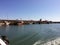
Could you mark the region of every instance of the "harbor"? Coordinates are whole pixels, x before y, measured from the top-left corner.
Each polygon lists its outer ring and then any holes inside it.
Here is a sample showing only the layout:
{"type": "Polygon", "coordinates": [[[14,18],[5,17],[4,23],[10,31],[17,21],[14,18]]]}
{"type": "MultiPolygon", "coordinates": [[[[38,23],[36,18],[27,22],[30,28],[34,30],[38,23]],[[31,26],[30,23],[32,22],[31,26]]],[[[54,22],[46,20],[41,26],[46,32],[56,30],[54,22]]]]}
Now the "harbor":
{"type": "Polygon", "coordinates": [[[0,26],[5,25],[21,25],[32,24],[48,24],[53,22],[51,21],[46,21],[38,20],[40,21],[30,20],[0,20],[0,26]]]}
{"type": "Polygon", "coordinates": [[[60,0],[0,0],[0,45],[60,45],[60,0]]]}
{"type": "Polygon", "coordinates": [[[5,25],[22,25],[33,24],[51,24],[56,23],[60,23],[60,22],[55,22],[46,20],[42,21],[42,19],[41,19],[37,21],[33,20],[0,20],[0,26],[5,25]]]}

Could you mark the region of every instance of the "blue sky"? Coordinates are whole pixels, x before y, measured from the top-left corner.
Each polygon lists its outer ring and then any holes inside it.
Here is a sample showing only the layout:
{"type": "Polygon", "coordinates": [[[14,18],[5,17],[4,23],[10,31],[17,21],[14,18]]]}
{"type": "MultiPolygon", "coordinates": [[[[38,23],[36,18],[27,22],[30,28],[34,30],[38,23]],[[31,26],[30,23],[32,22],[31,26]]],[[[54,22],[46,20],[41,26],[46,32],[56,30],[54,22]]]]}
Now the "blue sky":
{"type": "Polygon", "coordinates": [[[0,0],[0,19],[16,19],[29,20],[37,20],[41,19],[46,20],[59,21],[60,21],[60,0],[0,0]]]}

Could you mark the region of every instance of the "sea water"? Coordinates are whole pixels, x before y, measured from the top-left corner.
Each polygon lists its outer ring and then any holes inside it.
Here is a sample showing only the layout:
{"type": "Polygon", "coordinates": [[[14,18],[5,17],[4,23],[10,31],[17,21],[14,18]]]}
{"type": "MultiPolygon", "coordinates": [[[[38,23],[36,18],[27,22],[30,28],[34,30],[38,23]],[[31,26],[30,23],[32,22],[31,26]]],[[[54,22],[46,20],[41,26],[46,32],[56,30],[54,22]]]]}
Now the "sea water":
{"type": "Polygon", "coordinates": [[[0,26],[0,35],[5,35],[9,38],[10,44],[11,45],[60,45],[60,24],[32,24],[30,25],[22,25],[18,26],[16,25],[4,26],[0,26]]]}

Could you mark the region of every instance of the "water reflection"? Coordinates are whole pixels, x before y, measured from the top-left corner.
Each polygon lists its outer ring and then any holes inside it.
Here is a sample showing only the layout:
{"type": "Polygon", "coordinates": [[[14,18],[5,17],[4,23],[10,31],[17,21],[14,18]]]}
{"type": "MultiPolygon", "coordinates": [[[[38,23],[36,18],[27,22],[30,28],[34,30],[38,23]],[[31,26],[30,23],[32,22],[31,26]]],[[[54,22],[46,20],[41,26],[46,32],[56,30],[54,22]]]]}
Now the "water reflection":
{"type": "Polygon", "coordinates": [[[10,27],[8,24],[5,28],[6,32],[8,32],[10,27]]]}

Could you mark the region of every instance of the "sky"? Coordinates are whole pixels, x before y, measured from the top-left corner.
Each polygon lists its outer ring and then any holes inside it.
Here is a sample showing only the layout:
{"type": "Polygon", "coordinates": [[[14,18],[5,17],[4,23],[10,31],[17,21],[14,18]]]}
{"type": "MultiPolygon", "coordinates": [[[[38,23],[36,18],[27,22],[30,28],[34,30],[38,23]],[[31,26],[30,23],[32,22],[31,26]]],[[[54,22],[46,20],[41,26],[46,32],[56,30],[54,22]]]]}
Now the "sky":
{"type": "Polygon", "coordinates": [[[15,19],[28,20],[38,20],[42,19],[43,20],[56,21],[60,21],[60,0],[0,0],[0,19],[15,19]]]}

